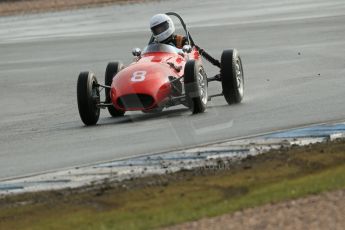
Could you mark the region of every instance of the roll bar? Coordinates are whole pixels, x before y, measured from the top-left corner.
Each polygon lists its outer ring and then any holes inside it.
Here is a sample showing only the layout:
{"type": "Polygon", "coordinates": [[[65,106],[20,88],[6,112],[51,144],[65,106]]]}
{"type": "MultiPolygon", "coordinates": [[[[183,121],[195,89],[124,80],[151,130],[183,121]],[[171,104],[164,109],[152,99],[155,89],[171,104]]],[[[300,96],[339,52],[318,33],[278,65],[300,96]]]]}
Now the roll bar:
{"type": "MultiPolygon", "coordinates": [[[[171,16],[174,16],[178,18],[184,30],[189,44],[197,49],[202,57],[203,57],[212,64],[220,68],[221,66],[220,61],[214,58],[203,49],[196,45],[191,35],[188,30],[186,25],[184,21],[180,15],[174,12],[168,12],[164,14],[171,16]]],[[[154,40],[153,36],[151,36],[149,43],[149,44],[153,42],[154,40]]]]}

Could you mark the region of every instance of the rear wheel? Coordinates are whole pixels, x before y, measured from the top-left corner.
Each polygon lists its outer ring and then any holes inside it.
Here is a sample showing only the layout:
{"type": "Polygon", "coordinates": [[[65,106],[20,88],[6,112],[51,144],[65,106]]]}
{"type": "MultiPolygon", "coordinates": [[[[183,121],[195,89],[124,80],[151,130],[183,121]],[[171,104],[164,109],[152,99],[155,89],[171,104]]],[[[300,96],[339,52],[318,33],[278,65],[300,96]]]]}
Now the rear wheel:
{"type": "Polygon", "coordinates": [[[244,77],[242,63],[241,59],[236,49],[231,50],[224,50],[221,57],[221,70],[222,84],[223,94],[228,104],[234,104],[239,103],[242,101],[244,94],[244,77]]]}
{"type": "Polygon", "coordinates": [[[81,72],[78,78],[77,87],[77,96],[78,106],[79,112],[81,119],[85,125],[95,125],[99,118],[100,112],[100,108],[96,105],[100,103],[100,94],[98,86],[97,80],[93,73],[89,72],[81,72]]]}
{"type": "Polygon", "coordinates": [[[206,108],[208,99],[207,86],[207,79],[206,75],[203,70],[202,66],[193,60],[191,60],[186,63],[185,67],[184,78],[184,82],[186,97],[189,106],[193,113],[193,114],[205,112],[206,108]]]}
{"type": "MultiPolygon", "coordinates": [[[[111,86],[113,78],[118,72],[124,68],[123,64],[119,62],[110,62],[112,63],[108,63],[105,74],[105,85],[110,86],[111,86]]],[[[123,116],[125,112],[123,111],[118,110],[112,105],[110,106],[108,106],[108,110],[111,116],[114,117],[123,116]]],[[[110,90],[109,88],[105,88],[106,101],[104,102],[108,103],[111,103],[110,90]]]]}

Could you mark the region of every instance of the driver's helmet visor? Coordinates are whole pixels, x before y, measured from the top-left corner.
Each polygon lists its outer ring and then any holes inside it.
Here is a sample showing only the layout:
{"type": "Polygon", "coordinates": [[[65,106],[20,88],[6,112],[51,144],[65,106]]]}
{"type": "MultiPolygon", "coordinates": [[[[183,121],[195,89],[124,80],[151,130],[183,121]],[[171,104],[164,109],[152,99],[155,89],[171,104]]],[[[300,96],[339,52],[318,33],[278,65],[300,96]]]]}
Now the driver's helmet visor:
{"type": "Polygon", "coordinates": [[[158,35],[166,31],[167,29],[168,31],[169,25],[168,21],[166,21],[164,22],[159,24],[151,28],[151,30],[154,35],[158,35]]]}

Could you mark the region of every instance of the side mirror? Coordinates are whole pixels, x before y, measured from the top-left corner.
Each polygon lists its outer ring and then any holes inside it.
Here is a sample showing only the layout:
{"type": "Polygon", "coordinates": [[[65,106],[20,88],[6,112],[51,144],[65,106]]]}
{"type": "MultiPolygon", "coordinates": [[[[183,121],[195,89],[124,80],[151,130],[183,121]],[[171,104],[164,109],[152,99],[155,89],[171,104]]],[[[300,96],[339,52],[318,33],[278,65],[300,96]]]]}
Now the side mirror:
{"type": "Polygon", "coordinates": [[[187,53],[191,53],[192,49],[193,48],[189,45],[184,45],[182,49],[183,51],[183,52],[187,53]]]}
{"type": "Polygon", "coordinates": [[[138,57],[140,57],[142,52],[140,48],[134,48],[132,51],[133,56],[138,57]]]}

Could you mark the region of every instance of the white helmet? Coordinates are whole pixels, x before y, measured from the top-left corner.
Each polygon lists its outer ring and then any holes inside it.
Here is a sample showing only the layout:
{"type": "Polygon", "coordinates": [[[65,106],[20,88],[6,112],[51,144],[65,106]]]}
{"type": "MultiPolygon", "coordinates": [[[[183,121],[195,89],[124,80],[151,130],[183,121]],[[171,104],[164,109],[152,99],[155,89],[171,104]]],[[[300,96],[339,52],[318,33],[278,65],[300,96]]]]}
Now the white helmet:
{"type": "Polygon", "coordinates": [[[171,36],[175,31],[175,28],[173,22],[171,18],[165,14],[157,14],[153,16],[150,21],[150,28],[152,32],[155,39],[159,42],[161,42],[165,40],[171,36]]]}

